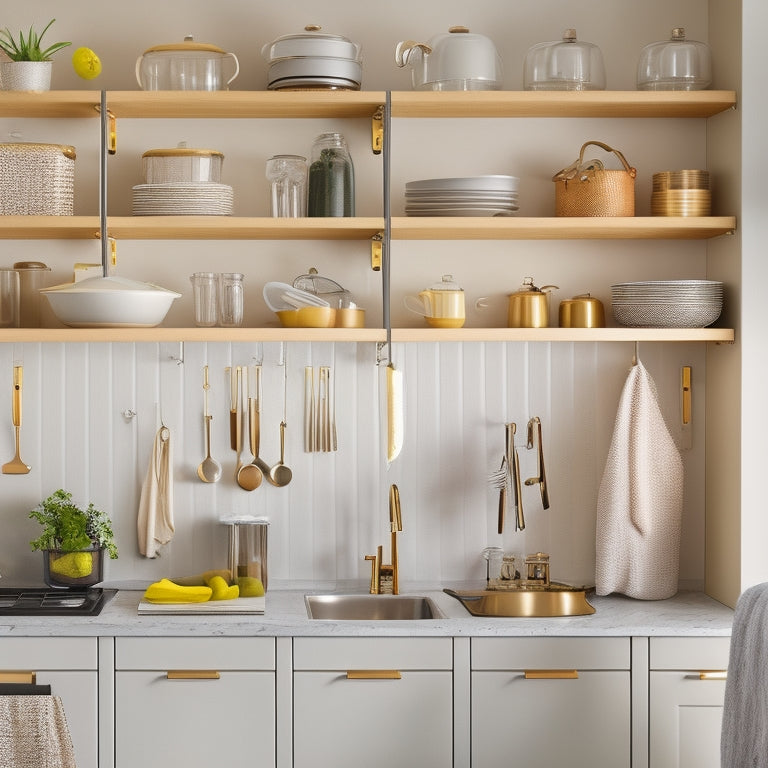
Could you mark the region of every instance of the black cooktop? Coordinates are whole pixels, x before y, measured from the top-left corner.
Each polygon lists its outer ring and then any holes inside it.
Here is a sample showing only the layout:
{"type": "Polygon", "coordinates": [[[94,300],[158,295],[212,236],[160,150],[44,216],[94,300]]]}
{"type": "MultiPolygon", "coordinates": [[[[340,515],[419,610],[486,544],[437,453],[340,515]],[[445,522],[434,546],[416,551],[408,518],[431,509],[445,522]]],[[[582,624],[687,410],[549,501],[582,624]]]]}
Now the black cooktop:
{"type": "Polygon", "coordinates": [[[23,588],[6,587],[0,589],[0,616],[53,616],[98,615],[109,600],[116,594],[116,590],[112,590],[93,587],[84,589],[69,588],[63,589],[55,589],[43,587],[23,588]]]}

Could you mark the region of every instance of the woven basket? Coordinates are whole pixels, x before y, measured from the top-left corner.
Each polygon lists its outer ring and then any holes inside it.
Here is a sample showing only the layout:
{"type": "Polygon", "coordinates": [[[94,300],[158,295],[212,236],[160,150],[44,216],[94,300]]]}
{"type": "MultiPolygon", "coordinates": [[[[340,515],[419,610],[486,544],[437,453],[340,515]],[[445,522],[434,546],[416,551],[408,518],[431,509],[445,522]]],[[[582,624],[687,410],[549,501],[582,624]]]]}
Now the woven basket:
{"type": "Polygon", "coordinates": [[[637,170],[630,166],[622,153],[601,142],[589,141],[582,146],[578,160],[553,176],[556,193],[556,216],[580,217],[609,216],[629,217],[634,216],[635,202],[634,184],[637,170]],[[605,169],[600,161],[584,163],[583,157],[585,149],[590,145],[594,145],[616,155],[623,165],[622,169],[613,170],[605,169]]]}
{"type": "Polygon", "coordinates": [[[52,144],[28,143],[3,143],[0,148],[0,215],[73,215],[75,147],[52,144]]]}

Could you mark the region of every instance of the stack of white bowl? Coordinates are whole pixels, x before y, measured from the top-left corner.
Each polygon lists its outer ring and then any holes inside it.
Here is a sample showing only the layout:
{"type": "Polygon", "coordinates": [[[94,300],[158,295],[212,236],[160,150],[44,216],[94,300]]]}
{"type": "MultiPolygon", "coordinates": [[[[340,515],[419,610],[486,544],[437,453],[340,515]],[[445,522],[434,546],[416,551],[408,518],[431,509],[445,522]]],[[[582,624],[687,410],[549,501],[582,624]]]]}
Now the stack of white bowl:
{"type": "Polygon", "coordinates": [[[698,328],[709,326],[717,320],[722,312],[723,294],[723,283],[709,280],[672,280],[668,281],[644,281],[611,285],[612,307],[615,320],[622,325],[636,327],[698,328]]]}
{"type": "Polygon", "coordinates": [[[142,158],[144,183],[133,187],[133,216],[169,215],[232,215],[234,199],[232,186],[220,183],[223,154],[215,150],[189,148],[183,143],[172,149],[156,149],[145,152],[142,158]]]}
{"type": "Polygon", "coordinates": [[[406,204],[405,210],[407,216],[512,216],[519,210],[519,179],[513,176],[501,175],[486,175],[484,176],[430,179],[412,181],[407,183],[405,192],[406,204]]]}

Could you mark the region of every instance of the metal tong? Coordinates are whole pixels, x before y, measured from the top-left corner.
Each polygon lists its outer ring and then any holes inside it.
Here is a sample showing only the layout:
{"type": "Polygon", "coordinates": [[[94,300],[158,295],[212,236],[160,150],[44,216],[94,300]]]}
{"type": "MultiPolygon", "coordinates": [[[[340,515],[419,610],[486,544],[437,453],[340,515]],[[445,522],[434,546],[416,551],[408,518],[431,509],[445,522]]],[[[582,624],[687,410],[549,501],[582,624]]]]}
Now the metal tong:
{"type": "Polygon", "coordinates": [[[544,462],[542,439],[542,429],[540,417],[534,417],[529,420],[527,427],[527,448],[532,449],[536,441],[537,447],[537,476],[526,479],[524,484],[528,486],[539,484],[543,509],[548,509],[550,505],[544,462]],[[534,439],[534,428],[535,430],[535,441],[534,439]]]}
{"type": "Polygon", "coordinates": [[[516,433],[516,424],[512,422],[505,425],[506,437],[506,449],[505,456],[507,467],[507,471],[508,481],[513,493],[515,510],[515,530],[520,531],[525,530],[525,523],[523,507],[519,458],[514,442],[514,438],[516,433]]]}

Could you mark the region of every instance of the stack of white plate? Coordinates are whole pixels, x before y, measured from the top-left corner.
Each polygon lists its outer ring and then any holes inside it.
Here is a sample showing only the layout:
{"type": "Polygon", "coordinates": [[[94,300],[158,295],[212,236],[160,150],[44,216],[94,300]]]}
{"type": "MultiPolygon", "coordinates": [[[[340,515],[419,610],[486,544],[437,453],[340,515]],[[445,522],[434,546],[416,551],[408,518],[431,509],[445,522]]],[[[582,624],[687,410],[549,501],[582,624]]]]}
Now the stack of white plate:
{"type": "Polygon", "coordinates": [[[519,209],[518,198],[519,179],[513,176],[501,175],[487,175],[483,176],[418,180],[406,183],[406,205],[405,210],[407,216],[512,216],[519,209]]]}
{"type": "Polygon", "coordinates": [[[138,216],[189,215],[233,215],[233,190],[231,186],[212,182],[174,182],[170,183],[142,184],[133,187],[133,215],[138,216]]]}
{"type": "Polygon", "coordinates": [[[722,311],[723,295],[723,283],[709,280],[674,280],[670,281],[646,281],[611,285],[613,315],[618,323],[626,326],[643,327],[697,328],[709,326],[718,319],[722,311]]]}

